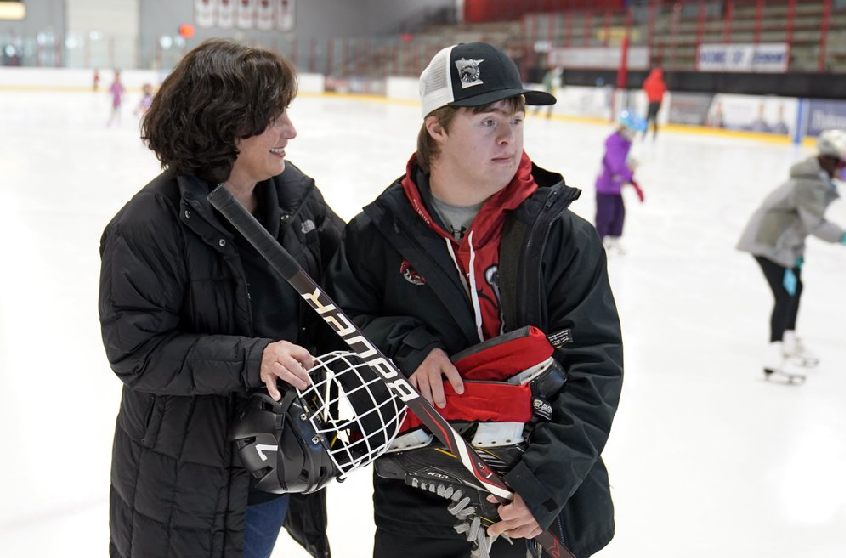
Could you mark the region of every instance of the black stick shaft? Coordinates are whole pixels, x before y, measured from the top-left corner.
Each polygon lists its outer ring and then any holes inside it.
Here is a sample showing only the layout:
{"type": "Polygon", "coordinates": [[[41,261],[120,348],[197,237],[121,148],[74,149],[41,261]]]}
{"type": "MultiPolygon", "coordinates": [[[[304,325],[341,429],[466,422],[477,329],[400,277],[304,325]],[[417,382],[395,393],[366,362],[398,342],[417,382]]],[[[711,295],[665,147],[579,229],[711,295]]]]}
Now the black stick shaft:
{"type": "MultiPolygon", "coordinates": [[[[396,367],[376,346],[372,344],[325,292],[304,271],[294,259],[224,186],[220,185],[208,195],[209,202],[246,238],[277,272],[281,274],[335,332],[346,342],[350,349],[378,373],[389,389],[399,397],[405,404],[459,460],[465,468],[472,473],[484,488],[504,503],[512,499],[513,494],[502,479],[427,401],[419,393],[396,367]]],[[[569,550],[548,530],[535,537],[553,558],[565,557],[575,558],[569,550]]]]}

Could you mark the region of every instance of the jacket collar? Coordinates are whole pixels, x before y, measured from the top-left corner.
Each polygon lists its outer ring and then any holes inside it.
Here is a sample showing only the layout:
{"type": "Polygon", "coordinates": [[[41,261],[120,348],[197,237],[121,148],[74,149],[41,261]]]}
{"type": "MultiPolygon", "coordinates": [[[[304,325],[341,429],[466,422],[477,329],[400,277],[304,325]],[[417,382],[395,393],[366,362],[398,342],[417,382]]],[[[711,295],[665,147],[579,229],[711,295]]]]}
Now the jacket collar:
{"type": "MultiPolygon", "coordinates": [[[[483,204],[473,222],[471,228],[479,245],[489,241],[490,233],[504,217],[505,212],[514,210],[536,191],[538,187],[532,173],[534,166],[524,151],[515,174],[510,183],[501,190],[489,197],[483,204]]],[[[405,176],[400,181],[404,192],[413,209],[426,225],[442,237],[456,241],[446,230],[436,211],[433,211],[432,196],[429,184],[429,175],[423,172],[416,163],[416,155],[412,155],[407,165],[405,176]]]]}
{"type": "MultiPolygon", "coordinates": [[[[198,215],[218,232],[226,234],[231,237],[231,233],[223,224],[224,217],[217,212],[211,205],[207,197],[214,187],[196,176],[186,175],[179,175],[177,179],[181,199],[180,210],[180,219],[186,222],[200,234],[204,236],[210,232],[198,228],[197,221],[190,218],[191,213],[198,215]]],[[[256,184],[256,189],[259,199],[260,220],[272,236],[276,237],[279,233],[282,216],[279,197],[278,186],[273,178],[256,184]]]]}

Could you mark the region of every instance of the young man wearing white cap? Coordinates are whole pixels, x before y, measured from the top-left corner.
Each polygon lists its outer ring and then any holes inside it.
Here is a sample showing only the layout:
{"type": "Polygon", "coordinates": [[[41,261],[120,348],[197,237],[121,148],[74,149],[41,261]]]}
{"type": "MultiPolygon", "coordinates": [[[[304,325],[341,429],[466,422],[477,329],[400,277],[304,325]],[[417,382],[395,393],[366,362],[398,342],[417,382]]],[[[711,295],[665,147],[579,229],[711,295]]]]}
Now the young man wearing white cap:
{"type": "Polygon", "coordinates": [[[420,489],[422,471],[445,455],[432,441],[426,449],[400,451],[419,458],[408,460],[386,456],[377,461],[374,500],[376,527],[375,558],[454,558],[470,556],[523,557],[538,551],[534,537],[548,529],[579,558],[586,558],[605,546],[614,535],[614,514],[608,478],[601,456],[619,401],[622,382],[622,343],[618,316],[608,280],[604,251],[594,227],[567,209],[581,192],[566,186],[561,175],[536,167],[523,150],[524,106],[556,103],[549,93],[524,89],[513,61],[487,43],[467,43],[440,50],[419,78],[424,121],[407,172],[348,224],[341,251],[331,265],[329,282],[333,297],[438,410],[465,431],[484,457],[503,455],[503,439],[494,434],[481,441],[479,433],[511,431],[508,464],[501,472],[515,495],[508,505],[488,504],[482,494],[450,480],[461,476],[461,464],[426,471],[430,493],[420,489]],[[504,381],[497,370],[482,370],[479,376],[465,376],[456,354],[476,346],[501,346],[499,340],[526,332],[549,351],[540,355],[512,354],[492,362],[525,359],[516,369],[525,371],[504,381]],[[392,478],[383,463],[417,464],[392,478]],[[516,387],[513,396],[494,402],[493,393],[516,387]],[[545,359],[550,368],[535,374],[530,363],[545,359]],[[473,500],[472,506],[454,495],[459,488],[473,500]]]}
{"type": "Polygon", "coordinates": [[[770,322],[770,339],[763,367],[765,375],[792,379],[804,379],[804,369],[818,365],[818,358],[807,349],[795,333],[800,300],[803,290],[801,274],[804,261],[806,239],[810,234],[824,241],[846,245],[846,229],[827,220],[824,214],[828,207],[840,197],[834,179],[839,178],[846,165],[846,131],[830,130],[821,134],[817,141],[817,154],[801,161],[791,167],[789,180],[770,193],[752,216],[741,236],[737,249],[752,254],[760,266],[773,294],[774,304],[770,322]]]}

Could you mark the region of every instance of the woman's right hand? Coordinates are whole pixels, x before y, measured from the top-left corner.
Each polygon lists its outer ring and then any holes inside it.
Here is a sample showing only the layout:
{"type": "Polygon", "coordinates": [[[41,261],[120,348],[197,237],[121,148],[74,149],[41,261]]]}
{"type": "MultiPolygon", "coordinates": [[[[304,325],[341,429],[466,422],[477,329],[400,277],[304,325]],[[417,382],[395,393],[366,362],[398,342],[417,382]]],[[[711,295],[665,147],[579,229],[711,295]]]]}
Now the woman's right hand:
{"type": "Polygon", "coordinates": [[[314,359],[305,348],[287,341],[279,341],[271,343],[264,349],[260,369],[260,378],[266,386],[271,397],[276,401],[280,400],[281,395],[277,387],[277,381],[281,380],[300,390],[305,389],[311,382],[308,372],[314,365],[314,359]]]}

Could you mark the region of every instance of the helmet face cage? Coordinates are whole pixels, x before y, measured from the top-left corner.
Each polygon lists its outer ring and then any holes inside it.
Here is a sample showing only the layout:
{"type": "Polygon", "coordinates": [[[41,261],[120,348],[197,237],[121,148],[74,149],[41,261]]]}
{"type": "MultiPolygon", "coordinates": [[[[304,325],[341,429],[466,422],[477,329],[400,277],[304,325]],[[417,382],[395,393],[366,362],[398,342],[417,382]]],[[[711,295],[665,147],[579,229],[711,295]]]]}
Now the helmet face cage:
{"type": "Polygon", "coordinates": [[[354,470],[370,463],[386,451],[399,432],[399,428],[404,418],[405,406],[387,387],[379,375],[354,353],[338,351],[319,356],[315,360],[315,365],[309,372],[312,382],[306,389],[298,392],[308,419],[338,472],[338,478],[343,479],[354,470]]]}

